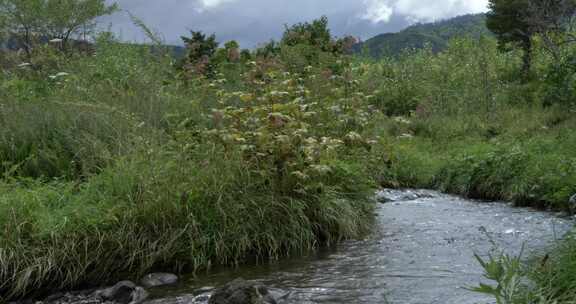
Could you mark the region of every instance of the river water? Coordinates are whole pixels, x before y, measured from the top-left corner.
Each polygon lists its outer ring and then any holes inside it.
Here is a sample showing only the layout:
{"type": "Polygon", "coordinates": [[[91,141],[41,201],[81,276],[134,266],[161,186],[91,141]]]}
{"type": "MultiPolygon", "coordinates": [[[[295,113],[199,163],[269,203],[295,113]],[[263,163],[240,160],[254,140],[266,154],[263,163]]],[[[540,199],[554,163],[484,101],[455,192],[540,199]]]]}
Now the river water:
{"type": "Polygon", "coordinates": [[[474,253],[485,255],[498,250],[517,255],[524,246],[526,255],[533,255],[548,249],[572,227],[571,221],[557,214],[541,212],[526,208],[515,208],[509,204],[498,202],[479,202],[425,190],[383,190],[376,195],[381,203],[377,209],[377,227],[372,235],[363,240],[345,242],[333,248],[322,250],[311,255],[258,266],[244,266],[237,269],[218,271],[202,276],[184,278],[178,286],[153,291],[153,295],[158,298],[148,304],[174,303],[185,304],[206,303],[212,289],[239,277],[257,282],[269,287],[276,294],[282,296],[280,303],[334,303],[453,304],[473,304],[494,303],[491,299],[465,289],[483,281],[482,271],[474,257],[474,253]]]}

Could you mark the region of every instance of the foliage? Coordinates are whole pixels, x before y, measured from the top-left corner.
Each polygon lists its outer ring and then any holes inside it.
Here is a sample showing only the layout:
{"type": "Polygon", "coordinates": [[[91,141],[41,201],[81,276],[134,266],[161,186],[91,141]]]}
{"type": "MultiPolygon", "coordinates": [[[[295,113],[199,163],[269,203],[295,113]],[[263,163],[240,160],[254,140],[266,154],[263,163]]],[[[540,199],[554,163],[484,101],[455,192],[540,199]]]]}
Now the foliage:
{"type": "Polygon", "coordinates": [[[497,283],[497,285],[493,286],[486,284],[480,284],[479,287],[473,288],[470,290],[477,292],[486,294],[494,297],[498,304],[509,304],[518,303],[518,299],[519,295],[525,294],[526,290],[522,290],[523,270],[522,268],[521,255],[513,257],[501,253],[499,256],[489,256],[487,260],[484,259],[478,255],[474,255],[486,273],[483,275],[488,279],[497,283]]]}
{"type": "Polygon", "coordinates": [[[296,24],[290,27],[287,27],[283,35],[281,43],[288,46],[307,45],[311,46],[324,52],[331,52],[333,49],[332,36],[328,27],[328,18],[324,16],[319,19],[315,20],[310,23],[306,22],[296,24]]]}
{"type": "MultiPolygon", "coordinates": [[[[109,32],[97,36],[94,55],[72,54],[65,56],[48,48],[37,49],[36,61],[45,63],[34,69],[27,65],[19,67],[18,56],[0,75],[0,159],[0,294],[9,298],[49,289],[72,288],[88,283],[104,284],[118,279],[133,278],[158,268],[176,271],[193,271],[244,262],[249,258],[268,259],[308,250],[320,245],[361,236],[368,232],[371,224],[373,202],[370,198],[373,183],[366,169],[375,140],[367,133],[371,116],[377,114],[350,76],[352,72],[348,59],[330,63],[349,76],[325,76],[323,66],[311,66],[304,73],[291,74],[279,57],[259,58],[255,62],[227,59],[214,67],[213,79],[193,74],[183,82],[172,59],[147,46],[120,44],[109,32]]],[[[201,58],[207,54],[218,60],[213,38],[204,36],[192,58],[201,58]]],[[[228,56],[239,47],[232,41],[223,48],[228,56]]]]}
{"type": "Polygon", "coordinates": [[[522,255],[512,256],[505,254],[500,254],[496,256],[489,256],[487,260],[477,256],[478,261],[485,271],[485,278],[495,282],[496,286],[482,284],[471,290],[493,296],[500,304],[530,304],[537,303],[541,304],[556,303],[573,303],[576,296],[574,289],[576,282],[575,274],[576,266],[576,258],[574,254],[574,248],[575,244],[573,235],[569,235],[563,243],[557,244],[554,252],[532,258],[530,262],[526,263],[522,259],[522,255]]]}
{"type": "Polygon", "coordinates": [[[188,73],[199,75],[205,75],[213,78],[215,71],[215,63],[212,57],[214,56],[218,48],[218,44],[216,41],[216,37],[214,34],[207,37],[204,33],[196,31],[191,31],[191,38],[181,37],[186,46],[187,52],[188,52],[185,61],[184,70],[188,73]]]}
{"type": "Polygon", "coordinates": [[[265,58],[269,58],[277,56],[280,52],[280,44],[273,40],[269,42],[264,44],[256,49],[255,53],[256,57],[265,58]]]}
{"type": "MultiPolygon", "coordinates": [[[[328,27],[328,18],[324,16],[319,19],[315,20],[310,23],[306,22],[287,27],[283,35],[279,50],[280,56],[283,62],[288,65],[292,73],[302,71],[309,66],[322,66],[331,70],[332,72],[339,73],[336,66],[340,56],[344,54],[349,54],[357,39],[350,36],[338,39],[333,38],[328,27]]],[[[264,53],[274,53],[274,43],[265,47],[264,53]]]]}
{"type": "Polygon", "coordinates": [[[491,0],[489,4],[491,10],[487,17],[487,26],[498,38],[500,47],[503,51],[507,48],[507,44],[511,43],[519,45],[524,52],[522,72],[527,75],[531,69],[532,53],[532,38],[535,34],[534,30],[527,19],[527,13],[530,0],[491,0]]]}
{"type": "Polygon", "coordinates": [[[97,18],[105,15],[109,15],[117,11],[118,7],[114,4],[109,5],[103,0],[2,0],[0,3],[0,19],[6,19],[7,27],[7,32],[17,36],[22,40],[25,49],[29,54],[33,47],[42,39],[51,39],[56,38],[61,39],[60,46],[63,50],[67,47],[70,39],[77,36],[91,34],[95,27],[97,18]]]}
{"type": "Polygon", "coordinates": [[[576,70],[574,69],[576,62],[576,57],[573,53],[564,57],[560,63],[551,65],[548,70],[544,79],[546,87],[545,96],[544,95],[546,105],[559,104],[569,108],[574,108],[576,105],[576,70]]]}
{"type": "Polygon", "coordinates": [[[560,48],[562,44],[573,41],[571,31],[573,23],[573,18],[576,11],[576,2],[569,0],[552,1],[544,0],[490,0],[490,7],[491,11],[488,15],[486,25],[498,38],[501,49],[506,50],[510,44],[517,45],[524,51],[523,64],[522,70],[525,77],[529,73],[532,65],[533,39],[537,34],[544,43],[545,49],[549,51],[554,57],[558,61],[561,54],[560,48]],[[571,37],[567,39],[562,36],[571,37]]]}

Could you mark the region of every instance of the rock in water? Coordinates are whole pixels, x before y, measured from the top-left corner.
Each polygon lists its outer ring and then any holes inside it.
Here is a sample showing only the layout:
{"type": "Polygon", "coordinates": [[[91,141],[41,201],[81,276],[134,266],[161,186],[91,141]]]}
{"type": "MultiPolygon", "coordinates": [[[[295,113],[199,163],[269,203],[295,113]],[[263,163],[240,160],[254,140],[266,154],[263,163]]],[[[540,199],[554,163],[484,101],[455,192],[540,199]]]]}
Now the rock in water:
{"type": "Polygon", "coordinates": [[[149,294],[148,293],[144,288],[140,287],[136,287],[134,291],[132,293],[132,299],[130,303],[133,304],[138,304],[143,302],[147,299],[149,294]]]}
{"type": "Polygon", "coordinates": [[[246,281],[242,279],[237,279],[215,290],[209,301],[209,304],[277,304],[276,300],[272,297],[267,288],[261,285],[246,281]]]}
{"type": "Polygon", "coordinates": [[[100,297],[104,300],[122,304],[137,304],[142,302],[146,299],[148,295],[146,291],[141,287],[136,286],[133,282],[129,281],[122,281],[111,287],[101,290],[95,292],[95,295],[100,297]]]}
{"type": "Polygon", "coordinates": [[[576,214],[576,194],[574,194],[569,200],[569,210],[573,215],[576,214]]]}
{"type": "Polygon", "coordinates": [[[147,288],[156,287],[175,284],[178,282],[178,278],[176,275],[169,273],[152,273],[147,275],[142,278],[141,283],[143,286],[147,288]]]}

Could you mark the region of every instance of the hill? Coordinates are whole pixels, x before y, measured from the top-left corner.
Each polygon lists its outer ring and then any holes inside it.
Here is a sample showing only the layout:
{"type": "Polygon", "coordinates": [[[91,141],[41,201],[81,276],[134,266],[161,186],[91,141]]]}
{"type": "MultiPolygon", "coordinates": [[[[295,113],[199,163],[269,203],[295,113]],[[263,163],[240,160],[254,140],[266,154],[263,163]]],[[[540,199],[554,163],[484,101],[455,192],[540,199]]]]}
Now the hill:
{"type": "Polygon", "coordinates": [[[482,35],[491,35],[485,24],[485,14],[476,14],[474,15],[465,15],[437,22],[424,24],[417,24],[409,27],[404,30],[397,33],[387,33],[376,36],[354,46],[354,52],[358,54],[366,52],[372,57],[377,58],[388,56],[396,56],[406,49],[417,49],[424,48],[427,44],[436,52],[444,50],[447,46],[449,41],[455,37],[468,36],[479,37],[482,35]]]}

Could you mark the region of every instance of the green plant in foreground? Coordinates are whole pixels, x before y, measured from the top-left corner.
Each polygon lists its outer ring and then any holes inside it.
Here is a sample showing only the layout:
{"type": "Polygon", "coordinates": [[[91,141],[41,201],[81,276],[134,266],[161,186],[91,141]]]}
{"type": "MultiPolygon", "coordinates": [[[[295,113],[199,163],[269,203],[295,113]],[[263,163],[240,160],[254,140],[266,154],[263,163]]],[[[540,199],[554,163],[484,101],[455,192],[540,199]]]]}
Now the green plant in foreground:
{"type": "Polygon", "coordinates": [[[511,256],[503,253],[496,256],[490,254],[486,260],[477,254],[474,255],[484,270],[484,275],[486,279],[497,282],[495,286],[482,283],[477,287],[470,289],[473,291],[489,295],[494,297],[498,304],[517,304],[520,295],[525,291],[523,287],[523,280],[525,276],[522,269],[521,254],[517,256],[511,256]]]}

